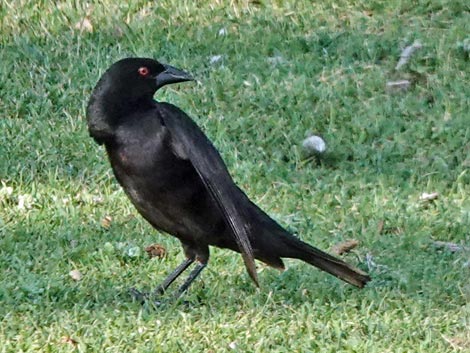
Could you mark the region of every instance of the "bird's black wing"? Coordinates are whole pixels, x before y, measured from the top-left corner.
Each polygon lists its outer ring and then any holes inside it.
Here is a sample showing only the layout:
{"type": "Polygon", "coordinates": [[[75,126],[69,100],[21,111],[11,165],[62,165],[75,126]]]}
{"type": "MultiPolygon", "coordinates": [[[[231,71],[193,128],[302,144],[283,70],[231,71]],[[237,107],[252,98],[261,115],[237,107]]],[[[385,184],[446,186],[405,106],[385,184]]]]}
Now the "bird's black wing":
{"type": "Polygon", "coordinates": [[[250,276],[257,285],[259,286],[252,248],[249,238],[249,225],[244,214],[245,210],[244,203],[245,199],[233,181],[219,153],[202,131],[185,113],[175,106],[167,103],[157,103],[157,110],[171,136],[171,142],[174,153],[180,157],[190,161],[223,214],[227,223],[231,229],[232,233],[242,255],[245,265],[250,276]]]}

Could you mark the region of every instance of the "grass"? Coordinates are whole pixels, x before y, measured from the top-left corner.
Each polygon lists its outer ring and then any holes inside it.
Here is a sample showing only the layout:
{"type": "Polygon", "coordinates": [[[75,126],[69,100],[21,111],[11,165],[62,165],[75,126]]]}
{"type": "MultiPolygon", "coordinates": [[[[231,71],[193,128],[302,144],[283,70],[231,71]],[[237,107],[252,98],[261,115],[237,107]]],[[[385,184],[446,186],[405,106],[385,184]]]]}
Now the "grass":
{"type": "Polygon", "coordinates": [[[458,352],[470,351],[470,268],[468,251],[451,252],[433,247],[434,240],[470,245],[470,124],[469,54],[457,45],[469,37],[469,5],[464,0],[377,1],[208,1],[152,2],[133,0],[126,4],[112,1],[60,2],[5,0],[0,6],[1,25],[0,38],[0,130],[0,352],[458,352]],[[89,93],[103,71],[115,60],[134,55],[154,57],[193,73],[201,82],[170,87],[159,93],[157,98],[178,104],[200,124],[220,150],[237,182],[257,204],[303,239],[324,249],[348,238],[360,239],[360,246],[344,258],[368,271],[375,279],[361,292],[300,262],[288,261],[289,269],[281,274],[260,264],[261,290],[252,287],[239,255],[213,248],[210,265],[183,301],[155,309],[132,302],[126,290],[134,285],[150,289],[183,259],[177,239],[157,233],[138,216],[115,181],[104,152],[88,137],[84,113],[89,93]],[[320,134],[327,141],[328,153],[318,160],[304,161],[300,142],[310,133],[320,134]],[[418,39],[424,46],[401,71],[393,71],[402,48],[418,39]],[[413,86],[406,92],[391,94],[384,89],[387,80],[410,79],[413,86]],[[142,248],[156,242],[168,248],[167,258],[149,260],[142,248]],[[418,201],[422,192],[439,192],[438,199],[428,204],[418,201]],[[74,26],[87,17],[93,27],[92,32],[74,26]],[[80,281],[73,281],[68,273],[76,268],[84,275],[80,281]],[[214,55],[223,55],[219,63],[209,64],[214,55]],[[106,215],[113,217],[109,225],[101,223],[106,215]]]}

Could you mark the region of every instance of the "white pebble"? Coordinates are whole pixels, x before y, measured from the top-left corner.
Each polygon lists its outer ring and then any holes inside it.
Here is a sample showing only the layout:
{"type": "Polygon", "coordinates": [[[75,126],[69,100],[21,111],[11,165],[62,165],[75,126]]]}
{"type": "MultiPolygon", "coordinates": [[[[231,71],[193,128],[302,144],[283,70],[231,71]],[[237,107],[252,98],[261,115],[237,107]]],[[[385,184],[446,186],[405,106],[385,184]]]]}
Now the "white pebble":
{"type": "Polygon", "coordinates": [[[324,140],[320,137],[314,135],[307,138],[302,142],[302,146],[309,152],[323,153],[326,149],[326,144],[324,140]]]}

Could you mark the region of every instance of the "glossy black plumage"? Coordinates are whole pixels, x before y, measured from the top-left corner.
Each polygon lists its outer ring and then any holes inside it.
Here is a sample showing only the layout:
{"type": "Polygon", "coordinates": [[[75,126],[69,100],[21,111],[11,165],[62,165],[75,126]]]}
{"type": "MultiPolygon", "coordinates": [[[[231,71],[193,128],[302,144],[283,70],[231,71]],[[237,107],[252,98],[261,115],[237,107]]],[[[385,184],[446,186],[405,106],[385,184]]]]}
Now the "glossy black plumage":
{"type": "MultiPolygon", "coordinates": [[[[232,180],[218,152],[200,129],[183,111],[171,104],[157,102],[152,98],[157,89],[167,84],[191,80],[190,76],[182,71],[150,59],[138,58],[128,58],[115,63],[102,77],[96,86],[90,99],[87,111],[88,125],[91,136],[100,144],[104,144],[117,179],[141,215],[157,229],[177,237],[181,242],[189,262],[185,262],[164,283],[163,290],[194,261],[206,264],[209,258],[209,245],[227,248],[241,253],[250,276],[258,284],[254,258],[260,260],[274,267],[283,268],[282,258],[298,258],[361,288],[370,279],[367,274],[301,241],[285,230],[248,199],[232,180]]],[[[192,278],[182,290],[186,289],[194,278],[192,278]]],[[[194,276],[199,274],[201,267],[194,276]]]]}

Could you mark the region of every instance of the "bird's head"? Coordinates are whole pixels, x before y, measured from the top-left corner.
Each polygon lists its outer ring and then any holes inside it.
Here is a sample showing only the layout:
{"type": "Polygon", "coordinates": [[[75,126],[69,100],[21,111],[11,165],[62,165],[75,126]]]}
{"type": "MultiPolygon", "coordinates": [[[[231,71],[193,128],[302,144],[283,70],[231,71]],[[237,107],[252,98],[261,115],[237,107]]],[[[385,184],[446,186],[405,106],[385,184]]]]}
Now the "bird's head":
{"type": "Polygon", "coordinates": [[[95,87],[88,103],[87,112],[87,117],[90,133],[97,141],[101,141],[112,134],[114,124],[127,114],[134,112],[140,107],[147,107],[153,104],[153,96],[158,89],[168,84],[194,80],[192,76],[185,72],[168,65],[162,64],[155,60],[147,58],[127,58],[114,63],[101,77],[95,87]]]}
{"type": "Polygon", "coordinates": [[[125,58],[115,63],[104,73],[95,89],[104,90],[108,94],[113,94],[121,99],[137,99],[142,97],[151,96],[160,88],[168,84],[194,80],[191,75],[183,71],[172,66],[160,63],[154,59],[146,58],[125,58]]]}

